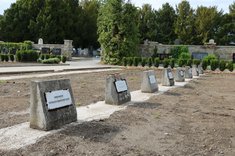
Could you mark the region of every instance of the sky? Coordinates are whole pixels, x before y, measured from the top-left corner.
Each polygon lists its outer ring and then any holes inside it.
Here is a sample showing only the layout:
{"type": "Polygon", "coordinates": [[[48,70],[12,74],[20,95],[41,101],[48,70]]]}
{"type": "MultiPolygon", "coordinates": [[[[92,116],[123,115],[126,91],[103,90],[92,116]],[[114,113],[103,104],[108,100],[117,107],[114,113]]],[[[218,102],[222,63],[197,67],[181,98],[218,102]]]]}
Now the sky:
{"type": "MultiPolygon", "coordinates": [[[[218,6],[216,7],[220,10],[221,9],[225,12],[227,13],[229,9],[228,10],[228,6],[234,2],[235,0],[188,0],[190,3],[191,7],[195,8],[194,9],[201,5],[206,6],[218,6]]],[[[157,9],[161,8],[162,4],[163,4],[167,2],[172,6],[175,8],[176,5],[182,1],[180,0],[131,0],[132,3],[139,7],[140,7],[145,3],[151,4],[153,8],[157,9]]],[[[12,2],[13,3],[17,1],[15,0],[0,0],[0,14],[3,14],[5,9],[9,8],[12,2]]]]}

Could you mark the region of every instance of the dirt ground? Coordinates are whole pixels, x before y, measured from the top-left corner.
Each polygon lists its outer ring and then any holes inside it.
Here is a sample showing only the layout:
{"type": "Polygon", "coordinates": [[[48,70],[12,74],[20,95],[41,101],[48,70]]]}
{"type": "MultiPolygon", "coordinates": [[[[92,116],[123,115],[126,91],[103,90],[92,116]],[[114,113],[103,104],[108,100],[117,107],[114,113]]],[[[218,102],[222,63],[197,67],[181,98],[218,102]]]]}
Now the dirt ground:
{"type": "MultiPolygon", "coordinates": [[[[0,151],[0,155],[92,155],[102,156],[109,155],[119,156],[152,155],[175,155],[179,156],[186,155],[200,156],[204,155],[235,156],[235,74],[208,74],[199,79],[192,81],[184,87],[173,89],[161,95],[156,96],[145,102],[129,106],[126,110],[114,113],[109,119],[98,121],[87,122],[76,126],[72,125],[64,130],[41,139],[36,144],[14,151],[0,151]]],[[[28,112],[30,93],[30,81],[33,79],[25,79],[5,82],[0,82],[0,98],[1,102],[0,113],[0,128],[2,128],[28,121],[29,116],[28,112]]],[[[80,74],[43,78],[42,79],[70,78],[77,105],[86,105],[98,101],[104,100],[105,77],[109,74],[115,72],[104,72],[100,73],[80,74]]],[[[120,72],[126,74],[128,83],[130,90],[139,90],[141,81],[141,70],[126,70],[120,72]]],[[[158,69],[157,74],[158,80],[160,81],[161,72],[158,69]]]]}

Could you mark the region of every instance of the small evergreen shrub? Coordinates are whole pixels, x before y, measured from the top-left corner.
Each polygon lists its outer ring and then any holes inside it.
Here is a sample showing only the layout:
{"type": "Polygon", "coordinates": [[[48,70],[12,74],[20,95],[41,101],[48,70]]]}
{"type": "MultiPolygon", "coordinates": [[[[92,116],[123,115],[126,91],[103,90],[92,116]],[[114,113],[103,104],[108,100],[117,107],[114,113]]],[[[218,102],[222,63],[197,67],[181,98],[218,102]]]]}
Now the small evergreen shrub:
{"type": "Polygon", "coordinates": [[[36,51],[32,50],[19,50],[21,51],[17,51],[16,56],[18,61],[21,62],[37,62],[37,61],[39,57],[38,53],[36,51]]]}
{"type": "Polygon", "coordinates": [[[145,67],[147,60],[146,62],[146,58],[143,57],[141,61],[141,66],[144,67],[145,67]]]}
{"type": "Polygon", "coordinates": [[[166,59],[163,60],[163,67],[166,68],[169,66],[170,62],[170,60],[166,58],[166,59]]]}
{"type": "Polygon", "coordinates": [[[9,55],[5,54],[7,55],[4,55],[6,63],[7,62],[9,61],[9,55]]]}
{"type": "Polygon", "coordinates": [[[213,54],[209,54],[209,55],[203,58],[203,60],[207,60],[209,66],[210,63],[211,64],[212,59],[213,60],[217,60],[217,57],[213,54]]]}
{"type": "Polygon", "coordinates": [[[132,57],[128,57],[128,66],[132,66],[133,64],[133,58],[132,57]]]}
{"type": "Polygon", "coordinates": [[[231,73],[234,69],[233,62],[231,60],[230,62],[228,62],[226,67],[231,73]]]}
{"type": "Polygon", "coordinates": [[[211,64],[211,70],[214,71],[218,68],[219,62],[218,64],[218,60],[211,60],[210,66],[211,64]]]}
{"type": "Polygon", "coordinates": [[[127,66],[127,58],[125,57],[123,57],[122,62],[123,66],[127,66]]]}
{"type": "Polygon", "coordinates": [[[226,63],[223,59],[221,62],[220,60],[219,67],[220,71],[224,71],[226,68],[226,63]]]}
{"type": "Polygon", "coordinates": [[[15,58],[13,54],[10,54],[9,57],[10,57],[10,61],[13,62],[14,62],[15,58]]]}
{"type": "Polygon", "coordinates": [[[159,58],[155,58],[154,61],[154,65],[155,67],[159,67],[160,61],[160,59],[159,58]]]}
{"type": "Polygon", "coordinates": [[[202,62],[198,59],[193,59],[193,64],[197,66],[202,62]]]}
{"type": "Polygon", "coordinates": [[[184,65],[184,60],[182,59],[178,59],[178,65],[179,67],[183,67],[184,65]]]}
{"type": "Polygon", "coordinates": [[[172,69],[175,67],[175,60],[176,59],[172,58],[170,59],[170,63],[169,63],[172,69]]]}
{"type": "Polygon", "coordinates": [[[134,62],[133,63],[135,67],[136,65],[136,68],[139,64],[139,60],[141,60],[137,57],[134,57],[134,62]]]}
{"type": "Polygon", "coordinates": [[[42,63],[45,64],[59,64],[60,62],[61,61],[57,58],[51,58],[43,60],[42,59],[42,63]]]}
{"type": "Polygon", "coordinates": [[[0,56],[1,56],[1,61],[4,62],[5,61],[5,57],[2,53],[0,56]]]}
{"type": "Polygon", "coordinates": [[[61,59],[61,60],[64,64],[67,60],[67,57],[66,56],[62,56],[61,59]]]}
{"type": "Polygon", "coordinates": [[[50,54],[44,54],[44,59],[49,59],[50,57],[51,59],[50,54]]]}
{"type": "Polygon", "coordinates": [[[208,65],[208,61],[206,60],[202,60],[202,66],[203,70],[206,70],[208,65]]]}
{"type": "Polygon", "coordinates": [[[40,57],[41,60],[44,60],[45,59],[45,55],[41,54],[40,57]]]}
{"type": "Polygon", "coordinates": [[[152,67],[153,63],[153,61],[151,57],[149,57],[147,63],[148,61],[148,66],[151,67],[152,67]]]}
{"type": "Polygon", "coordinates": [[[188,59],[186,65],[187,66],[192,67],[192,59],[188,59]]]}

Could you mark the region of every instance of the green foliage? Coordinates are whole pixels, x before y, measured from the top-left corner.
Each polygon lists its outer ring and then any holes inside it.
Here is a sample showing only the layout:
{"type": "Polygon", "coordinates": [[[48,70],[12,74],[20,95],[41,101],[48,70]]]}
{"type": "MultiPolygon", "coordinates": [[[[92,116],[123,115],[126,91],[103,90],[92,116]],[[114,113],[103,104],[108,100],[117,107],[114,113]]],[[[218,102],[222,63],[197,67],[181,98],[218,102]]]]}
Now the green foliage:
{"type": "Polygon", "coordinates": [[[9,55],[7,53],[5,56],[4,54],[5,60],[7,63],[9,60],[9,55]]]}
{"type": "Polygon", "coordinates": [[[60,63],[60,59],[56,58],[51,58],[43,60],[42,59],[42,63],[45,64],[59,64],[60,63]]]}
{"type": "Polygon", "coordinates": [[[128,57],[128,66],[132,66],[134,61],[132,57],[128,57]]]}
{"type": "Polygon", "coordinates": [[[175,59],[173,58],[171,58],[169,64],[173,70],[174,66],[175,68],[175,59]]]}
{"type": "Polygon", "coordinates": [[[150,56],[147,60],[148,66],[151,67],[152,67],[153,63],[153,60],[150,56]]]}
{"type": "Polygon", "coordinates": [[[98,34],[99,36],[98,41],[100,42],[102,50],[102,62],[109,64],[118,64],[124,56],[125,57],[135,56],[139,42],[138,34],[138,25],[137,21],[132,19],[137,19],[138,14],[137,13],[137,8],[130,3],[125,3],[121,0],[107,0],[105,4],[101,8],[99,12],[98,20],[97,25],[98,23],[98,34]]]}
{"type": "Polygon", "coordinates": [[[147,58],[143,57],[142,56],[141,65],[142,67],[146,67],[145,66],[147,62],[147,58]]]}
{"type": "Polygon", "coordinates": [[[17,60],[17,61],[22,62],[37,62],[37,61],[39,57],[39,56],[38,52],[37,52],[33,50],[19,50],[19,52],[18,50],[16,54],[17,60]]]}
{"type": "Polygon", "coordinates": [[[219,61],[214,59],[210,61],[211,70],[214,71],[218,68],[219,64],[219,61]]]}
{"type": "Polygon", "coordinates": [[[203,59],[202,62],[202,66],[203,70],[206,70],[208,65],[209,65],[208,60],[207,59],[203,59]]]}
{"type": "Polygon", "coordinates": [[[63,55],[62,57],[61,55],[61,59],[62,63],[66,63],[67,59],[67,57],[63,55]]]}
{"type": "Polygon", "coordinates": [[[203,60],[207,60],[208,64],[211,64],[212,59],[213,60],[217,60],[217,57],[213,54],[209,54],[209,55],[203,58],[203,60]]]}
{"type": "Polygon", "coordinates": [[[158,48],[156,46],[153,51],[152,59],[153,58],[159,57],[158,56],[158,48]]]}
{"type": "Polygon", "coordinates": [[[191,59],[191,55],[188,53],[181,53],[179,57],[181,59],[187,60],[191,59]]]}
{"type": "Polygon", "coordinates": [[[186,65],[187,66],[192,67],[192,61],[193,63],[192,59],[188,59],[186,65]]]}
{"type": "Polygon", "coordinates": [[[139,57],[134,57],[134,63],[133,61],[134,65],[135,66],[137,67],[139,65],[140,59],[139,57]]]}
{"type": "Polygon", "coordinates": [[[45,59],[45,55],[41,54],[40,57],[41,60],[44,60],[45,59]]]}
{"type": "Polygon", "coordinates": [[[183,67],[184,65],[184,60],[182,59],[178,59],[178,65],[179,67],[183,67]]]}
{"type": "Polygon", "coordinates": [[[193,64],[197,66],[202,62],[198,59],[193,59],[193,64]]]}
{"type": "Polygon", "coordinates": [[[128,62],[128,59],[125,57],[123,57],[122,62],[123,66],[127,66],[128,62]]]}
{"type": "Polygon", "coordinates": [[[170,62],[170,60],[166,58],[166,59],[163,60],[163,67],[166,68],[169,66],[170,62]]]}
{"type": "Polygon", "coordinates": [[[233,62],[231,61],[227,63],[226,67],[231,73],[234,69],[233,62]]]}
{"type": "Polygon", "coordinates": [[[10,61],[13,62],[14,62],[15,58],[13,54],[10,54],[9,57],[10,57],[10,61]]]}
{"type": "Polygon", "coordinates": [[[158,58],[154,58],[154,65],[155,67],[159,67],[160,61],[160,59],[158,58]]]}
{"type": "Polygon", "coordinates": [[[220,60],[219,67],[220,71],[224,71],[226,68],[226,63],[223,59],[221,62],[220,60]]]}
{"type": "Polygon", "coordinates": [[[180,55],[189,55],[190,56],[188,47],[186,46],[176,46],[172,48],[171,47],[170,54],[171,54],[173,58],[177,59],[180,58],[184,59],[188,59],[189,58],[185,58],[180,55]]]}
{"type": "Polygon", "coordinates": [[[2,54],[0,55],[1,57],[1,61],[4,62],[4,61],[7,62],[9,61],[9,58],[7,54],[2,54]]]}

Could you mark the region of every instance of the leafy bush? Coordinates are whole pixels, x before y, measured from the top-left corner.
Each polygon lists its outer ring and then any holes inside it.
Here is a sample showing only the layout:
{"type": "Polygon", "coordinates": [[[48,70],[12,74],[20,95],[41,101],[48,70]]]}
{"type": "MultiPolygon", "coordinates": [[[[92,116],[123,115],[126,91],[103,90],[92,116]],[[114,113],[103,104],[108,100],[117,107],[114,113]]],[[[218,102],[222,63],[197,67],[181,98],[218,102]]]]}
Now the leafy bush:
{"type": "Polygon", "coordinates": [[[147,59],[143,57],[141,61],[142,68],[143,67],[146,65],[147,59]]]}
{"type": "Polygon", "coordinates": [[[133,64],[133,58],[132,57],[128,57],[128,66],[132,66],[133,64]]]}
{"type": "Polygon", "coordinates": [[[211,64],[211,70],[214,71],[218,68],[219,63],[218,60],[211,60],[210,66],[211,64]]]}
{"type": "Polygon", "coordinates": [[[208,60],[204,60],[203,58],[202,62],[202,66],[203,70],[206,70],[208,65],[208,60]]]}
{"type": "Polygon", "coordinates": [[[170,61],[170,63],[169,63],[172,69],[175,67],[175,59],[171,58],[170,61]]]}
{"type": "Polygon", "coordinates": [[[170,62],[170,60],[168,59],[164,59],[163,62],[163,67],[166,68],[169,66],[170,62]]]}
{"type": "Polygon", "coordinates": [[[198,59],[193,59],[193,64],[197,66],[202,62],[198,59]]]}
{"type": "Polygon", "coordinates": [[[124,56],[122,60],[123,66],[127,66],[127,58],[125,57],[124,56]]]}
{"type": "Polygon", "coordinates": [[[67,60],[67,57],[66,56],[62,56],[61,59],[61,60],[64,64],[67,60]]]}
{"type": "Polygon", "coordinates": [[[14,62],[15,59],[13,54],[10,54],[9,56],[11,61],[14,62]]]}
{"type": "Polygon", "coordinates": [[[7,55],[4,55],[6,63],[7,62],[9,61],[9,55],[5,54],[7,55]]]}
{"type": "Polygon", "coordinates": [[[5,60],[5,58],[3,54],[1,54],[0,57],[1,57],[1,61],[4,62],[5,60]]]}
{"type": "Polygon", "coordinates": [[[16,56],[18,61],[21,62],[37,62],[37,61],[39,57],[38,53],[36,51],[32,50],[19,50],[18,52],[17,50],[16,56]]]}
{"type": "Polygon", "coordinates": [[[202,59],[205,60],[209,63],[207,64],[211,64],[212,59],[213,60],[217,60],[217,57],[213,54],[210,54],[202,59]]]}
{"type": "Polygon", "coordinates": [[[51,58],[50,54],[44,54],[44,59],[48,59],[51,58]]]}
{"type": "Polygon", "coordinates": [[[171,48],[170,52],[173,58],[178,59],[179,59],[181,54],[184,53],[189,54],[189,50],[187,46],[176,46],[172,48],[171,48]]]}
{"type": "Polygon", "coordinates": [[[179,57],[179,59],[183,59],[186,60],[191,59],[191,55],[188,53],[181,53],[179,57]]]}
{"type": "Polygon", "coordinates": [[[234,69],[233,62],[231,61],[232,62],[228,62],[226,67],[231,73],[234,69]]]}
{"type": "Polygon", "coordinates": [[[43,60],[42,59],[42,63],[45,64],[59,64],[60,62],[61,61],[57,58],[51,58],[43,60]]]}
{"type": "Polygon", "coordinates": [[[41,54],[40,57],[41,60],[44,60],[45,59],[45,55],[41,54]]]}
{"type": "Polygon", "coordinates": [[[184,65],[184,60],[182,59],[178,59],[178,65],[179,67],[183,67],[184,65]]]}
{"type": "Polygon", "coordinates": [[[192,59],[188,59],[186,65],[187,66],[192,67],[192,59]]]}
{"type": "Polygon", "coordinates": [[[221,62],[220,60],[219,67],[220,71],[224,71],[226,68],[226,63],[223,59],[221,62]]]}
{"type": "Polygon", "coordinates": [[[153,63],[153,61],[151,57],[149,57],[147,63],[148,61],[148,66],[151,67],[152,67],[153,63]]]}
{"type": "Polygon", "coordinates": [[[134,61],[133,62],[134,66],[136,66],[136,68],[139,64],[139,60],[141,60],[137,57],[134,57],[134,61]]]}
{"type": "Polygon", "coordinates": [[[159,58],[155,58],[154,61],[154,65],[155,67],[159,67],[160,61],[160,59],[159,58]]]}

